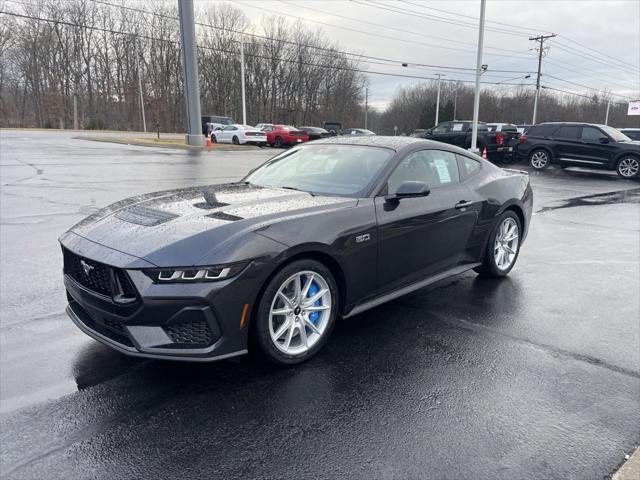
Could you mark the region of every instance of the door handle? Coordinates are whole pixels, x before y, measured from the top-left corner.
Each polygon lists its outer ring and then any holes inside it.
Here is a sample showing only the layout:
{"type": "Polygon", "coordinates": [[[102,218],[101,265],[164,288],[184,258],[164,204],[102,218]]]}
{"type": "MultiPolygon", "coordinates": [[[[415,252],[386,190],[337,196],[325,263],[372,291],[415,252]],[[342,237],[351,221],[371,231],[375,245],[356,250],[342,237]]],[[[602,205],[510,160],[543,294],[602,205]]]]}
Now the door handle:
{"type": "Polygon", "coordinates": [[[462,209],[468,207],[470,207],[473,203],[474,202],[467,201],[461,200],[463,201],[459,201],[455,206],[456,209],[462,209]]]}

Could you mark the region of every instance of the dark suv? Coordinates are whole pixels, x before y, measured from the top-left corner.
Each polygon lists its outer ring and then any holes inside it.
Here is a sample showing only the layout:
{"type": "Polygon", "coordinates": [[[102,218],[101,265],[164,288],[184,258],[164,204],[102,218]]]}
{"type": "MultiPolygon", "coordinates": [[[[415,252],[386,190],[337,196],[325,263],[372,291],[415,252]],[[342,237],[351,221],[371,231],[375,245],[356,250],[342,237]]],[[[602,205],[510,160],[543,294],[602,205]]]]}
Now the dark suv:
{"type": "Polygon", "coordinates": [[[544,123],[530,127],[525,134],[520,137],[517,151],[520,158],[527,159],[532,167],[537,170],[544,170],[552,163],[558,164],[562,168],[570,166],[616,170],[619,175],[625,178],[636,178],[640,172],[640,142],[633,141],[619,131],[609,126],[583,123],[544,123]]]}

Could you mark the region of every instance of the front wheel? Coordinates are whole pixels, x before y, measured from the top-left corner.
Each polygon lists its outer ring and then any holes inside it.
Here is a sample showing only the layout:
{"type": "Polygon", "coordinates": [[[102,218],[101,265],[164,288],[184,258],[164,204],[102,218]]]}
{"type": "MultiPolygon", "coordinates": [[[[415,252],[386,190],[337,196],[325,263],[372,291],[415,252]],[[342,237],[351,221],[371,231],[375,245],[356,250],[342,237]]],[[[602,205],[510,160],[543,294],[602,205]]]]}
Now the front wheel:
{"type": "Polygon", "coordinates": [[[306,360],[316,354],[326,342],[332,330],[336,320],[339,301],[336,283],[329,269],[315,260],[305,259],[288,264],[274,276],[267,286],[260,300],[252,329],[254,344],[272,362],[283,365],[297,364],[306,360]]]}
{"type": "Polygon", "coordinates": [[[551,162],[550,154],[545,150],[534,150],[529,157],[530,164],[534,169],[539,170],[543,170],[547,168],[551,162]]]}
{"type": "Polygon", "coordinates": [[[277,137],[275,138],[275,142],[274,144],[275,148],[282,148],[283,144],[281,137],[277,137]]]}
{"type": "Polygon", "coordinates": [[[640,160],[633,156],[628,156],[620,159],[617,164],[616,168],[617,174],[624,178],[630,179],[638,177],[640,172],[640,160]]]}
{"type": "Polygon", "coordinates": [[[493,277],[502,277],[507,275],[514,266],[519,254],[520,245],[521,225],[518,216],[512,211],[508,210],[500,216],[489,238],[483,264],[474,270],[483,275],[493,277]]]}
{"type": "Polygon", "coordinates": [[[212,143],[217,143],[217,139],[215,135],[211,134],[210,139],[212,143]]]}
{"type": "Polygon", "coordinates": [[[240,144],[239,140],[237,136],[234,136],[232,139],[232,143],[235,145],[239,145],[240,144]]]}

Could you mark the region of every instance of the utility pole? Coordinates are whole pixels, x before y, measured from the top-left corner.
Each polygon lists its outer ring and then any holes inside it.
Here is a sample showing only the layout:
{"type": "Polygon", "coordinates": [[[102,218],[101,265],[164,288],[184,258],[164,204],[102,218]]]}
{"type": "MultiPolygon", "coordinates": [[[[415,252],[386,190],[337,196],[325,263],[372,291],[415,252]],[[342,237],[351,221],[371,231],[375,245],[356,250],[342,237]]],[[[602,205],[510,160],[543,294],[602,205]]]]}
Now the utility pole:
{"type": "Polygon", "coordinates": [[[198,70],[195,31],[193,0],[178,0],[181,41],[181,50],[183,63],[184,79],[184,89],[186,108],[187,132],[185,139],[186,144],[190,145],[203,146],[204,142],[204,136],[202,132],[199,91],[198,70]]]}
{"type": "Polygon", "coordinates": [[[607,104],[605,120],[604,124],[607,125],[608,125],[609,114],[610,106],[611,101],[609,100],[608,99],[607,104]]]}
{"type": "Polygon", "coordinates": [[[547,39],[552,38],[556,36],[556,34],[549,35],[541,35],[537,37],[530,37],[529,40],[539,42],[539,52],[538,65],[536,85],[536,91],[534,101],[534,106],[533,113],[532,124],[536,125],[537,110],[539,99],[542,59],[544,52],[544,41],[547,39]]]}
{"type": "Polygon", "coordinates": [[[142,87],[140,69],[140,54],[139,43],[137,51],[138,55],[136,56],[137,60],[137,74],[138,78],[139,98],[141,110],[142,122],[143,126],[143,130],[146,134],[147,131],[146,126],[146,122],[144,106],[142,87]]]}
{"type": "Polygon", "coordinates": [[[368,87],[365,87],[365,103],[364,122],[364,129],[367,129],[368,113],[368,87]]]}
{"type": "Polygon", "coordinates": [[[446,75],[445,74],[437,73],[438,80],[437,87],[437,101],[436,106],[435,121],[435,125],[438,125],[439,115],[440,96],[441,88],[441,77],[446,75]]]}
{"type": "Polygon", "coordinates": [[[241,79],[242,101],[242,113],[243,125],[247,125],[246,114],[246,101],[245,78],[245,68],[244,45],[244,41],[241,40],[240,45],[241,69],[241,79]]]}
{"type": "Polygon", "coordinates": [[[479,112],[480,83],[480,79],[483,69],[482,58],[483,50],[484,32],[486,0],[481,0],[481,6],[478,43],[477,60],[476,68],[475,87],[473,118],[472,129],[471,150],[475,152],[477,149],[477,136],[479,112]]]}

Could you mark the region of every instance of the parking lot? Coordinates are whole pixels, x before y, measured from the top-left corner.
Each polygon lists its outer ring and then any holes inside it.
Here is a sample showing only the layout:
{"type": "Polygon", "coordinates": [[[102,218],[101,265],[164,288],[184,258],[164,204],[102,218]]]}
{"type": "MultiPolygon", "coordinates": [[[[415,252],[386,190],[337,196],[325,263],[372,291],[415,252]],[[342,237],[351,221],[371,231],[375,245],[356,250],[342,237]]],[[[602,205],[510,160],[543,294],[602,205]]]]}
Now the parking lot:
{"type": "Polygon", "coordinates": [[[640,441],[640,182],[621,179],[613,172],[549,169],[531,176],[535,199],[531,229],[514,271],[503,280],[480,279],[471,273],[443,281],[339,323],[326,347],[309,362],[290,368],[276,368],[245,357],[204,365],[128,359],[87,337],[66,317],[59,235],[83,217],[117,200],[145,192],[236,180],[274,153],[273,149],[238,151],[188,151],[92,142],[69,132],[0,131],[1,221],[0,398],[2,478],[341,478],[602,478],[610,475],[640,441]]]}

